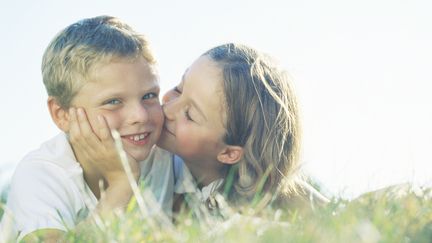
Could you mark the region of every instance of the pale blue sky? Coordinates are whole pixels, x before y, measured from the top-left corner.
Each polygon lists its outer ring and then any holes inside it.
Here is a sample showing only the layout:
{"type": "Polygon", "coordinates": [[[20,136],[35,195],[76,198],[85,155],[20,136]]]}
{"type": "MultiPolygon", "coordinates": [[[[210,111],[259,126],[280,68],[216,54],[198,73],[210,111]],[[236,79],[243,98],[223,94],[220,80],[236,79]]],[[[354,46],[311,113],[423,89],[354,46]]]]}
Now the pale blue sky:
{"type": "Polygon", "coordinates": [[[61,29],[82,18],[105,14],[119,17],[150,38],[160,65],[161,86],[164,91],[178,82],[183,72],[193,60],[210,47],[226,42],[233,41],[249,44],[274,56],[288,69],[293,78],[301,104],[304,134],[303,160],[307,168],[332,191],[349,196],[390,184],[410,180],[421,182],[430,182],[432,137],[432,97],[429,93],[432,89],[432,46],[432,4],[428,1],[370,1],[344,1],[340,0],[314,1],[307,0],[299,1],[224,1],[73,1],[0,1],[0,28],[2,32],[0,42],[1,98],[1,133],[0,148],[2,156],[0,163],[4,165],[18,161],[28,152],[59,132],[50,119],[46,106],[46,95],[40,75],[40,65],[43,52],[51,38],[61,29]]]}

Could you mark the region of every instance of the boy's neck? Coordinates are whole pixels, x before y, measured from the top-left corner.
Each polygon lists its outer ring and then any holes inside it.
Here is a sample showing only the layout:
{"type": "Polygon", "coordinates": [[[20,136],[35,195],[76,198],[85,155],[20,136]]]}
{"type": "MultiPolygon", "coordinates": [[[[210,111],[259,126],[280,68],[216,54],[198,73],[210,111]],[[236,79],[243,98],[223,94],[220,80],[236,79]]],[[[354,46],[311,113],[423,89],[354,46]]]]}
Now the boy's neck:
{"type": "Polygon", "coordinates": [[[107,187],[107,183],[103,178],[103,177],[94,167],[89,164],[80,162],[85,160],[80,159],[81,155],[75,151],[78,151],[74,149],[72,145],[71,146],[73,151],[77,162],[81,165],[83,172],[83,176],[85,181],[97,199],[100,199],[100,195],[101,193],[100,188],[100,184],[99,186],[100,181],[103,181],[103,188],[106,189],[107,187]]]}
{"type": "Polygon", "coordinates": [[[84,179],[87,184],[95,196],[98,200],[100,199],[101,189],[101,188],[106,189],[108,185],[107,184],[106,180],[98,173],[96,173],[93,171],[85,170],[83,166],[83,169],[84,179]],[[100,181],[104,182],[103,183],[103,185],[100,185],[100,181]]]}

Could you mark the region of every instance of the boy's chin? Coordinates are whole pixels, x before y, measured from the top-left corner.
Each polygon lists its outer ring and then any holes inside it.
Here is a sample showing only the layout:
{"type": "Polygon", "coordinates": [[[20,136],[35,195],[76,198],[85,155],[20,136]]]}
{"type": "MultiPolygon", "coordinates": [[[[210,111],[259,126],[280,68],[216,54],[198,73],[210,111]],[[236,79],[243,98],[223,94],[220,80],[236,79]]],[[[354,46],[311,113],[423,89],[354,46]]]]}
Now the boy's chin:
{"type": "Polygon", "coordinates": [[[139,153],[135,152],[134,154],[134,152],[130,152],[126,151],[132,158],[138,162],[145,160],[148,156],[150,152],[150,150],[144,152],[143,151],[137,152],[139,153]]]}
{"type": "Polygon", "coordinates": [[[147,154],[140,156],[139,156],[134,159],[138,162],[145,160],[146,160],[149,154],[148,152],[147,154]]]}

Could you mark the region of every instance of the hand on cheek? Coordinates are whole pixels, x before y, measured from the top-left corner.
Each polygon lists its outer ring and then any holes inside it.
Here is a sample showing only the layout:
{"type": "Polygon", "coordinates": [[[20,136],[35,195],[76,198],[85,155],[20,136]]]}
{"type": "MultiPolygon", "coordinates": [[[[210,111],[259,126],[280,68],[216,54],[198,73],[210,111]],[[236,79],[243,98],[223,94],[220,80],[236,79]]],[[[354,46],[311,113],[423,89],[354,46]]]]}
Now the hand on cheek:
{"type": "MultiPolygon", "coordinates": [[[[99,115],[93,125],[91,126],[84,109],[80,108],[70,108],[70,125],[69,138],[74,150],[76,156],[81,165],[89,165],[98,170],[111,186],[114,181],[126,178],[123,166],[121,163],[119,153],[116,148],[111,132],[105,119],[103,116],[99,115]]],[[[133,174],[136,180],[139,178],[139,164],[131,156],[127,156],[133,174]]]]}

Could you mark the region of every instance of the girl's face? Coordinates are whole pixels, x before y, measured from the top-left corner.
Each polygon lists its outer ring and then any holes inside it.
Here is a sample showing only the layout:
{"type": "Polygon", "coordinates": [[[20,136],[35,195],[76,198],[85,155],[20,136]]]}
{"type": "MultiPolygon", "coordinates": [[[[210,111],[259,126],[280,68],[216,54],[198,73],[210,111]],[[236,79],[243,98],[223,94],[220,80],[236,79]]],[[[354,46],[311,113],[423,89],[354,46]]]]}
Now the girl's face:
{"type": "Polygon", "coordinates": [[[185,161],[192,162],[198,162],[202,165],[207,161],[216,159],[218,152],[222,150],[224,146],[223,137],[225,133],[224,122],[224,118],[225,110],[222,104],[223,97],[222,82],[222,74],[221,70],[216,63],[206,56],[202,56],[193,63],[183,76],[182,81],[175,87],[166,93],[163,99],[163,109],[166,118],[158,144],[161,147],[182,157],[185,161]]]}

